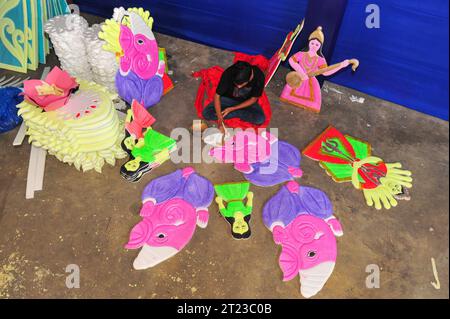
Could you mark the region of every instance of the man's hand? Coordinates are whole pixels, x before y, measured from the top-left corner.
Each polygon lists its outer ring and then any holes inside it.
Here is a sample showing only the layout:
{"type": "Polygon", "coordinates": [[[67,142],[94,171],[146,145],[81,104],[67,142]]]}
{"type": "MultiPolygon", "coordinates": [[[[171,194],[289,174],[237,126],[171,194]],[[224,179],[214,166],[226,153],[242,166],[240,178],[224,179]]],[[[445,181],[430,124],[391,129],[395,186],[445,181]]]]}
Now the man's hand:
{"type": "Polygon", "coordinates": [[[236,110],[235,107],[228,107],[230,108],[226,108],[223,112],[222,110],[222,115],[224,119],[229,113],[230,113],[236,110]]]}

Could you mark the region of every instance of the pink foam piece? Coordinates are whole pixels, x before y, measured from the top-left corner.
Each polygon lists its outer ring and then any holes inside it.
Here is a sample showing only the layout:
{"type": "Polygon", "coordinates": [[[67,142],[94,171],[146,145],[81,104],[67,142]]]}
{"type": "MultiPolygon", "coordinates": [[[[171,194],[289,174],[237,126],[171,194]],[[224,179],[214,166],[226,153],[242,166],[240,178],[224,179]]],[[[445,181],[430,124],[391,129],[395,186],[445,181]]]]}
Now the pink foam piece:
{"type": "Polygon", "coordinates": [[[197,219],[197,225],[202,228],[204,228],[207,226],[209,219],[209,212],[206,210],[198,210],[197,213],[198,218],[197,219]]]}
{"type": "Polygon", "coordinates": [[[239,164],[238,167],[242,167],[242,169],[248,171],[246,164],[247,165],[264,161],[270,157],[271,153],[271,147],[270,145],[276,141],[275,137],[267,133],[260,135],[253,130],[248,130],[244,131],[239,131],[231,138],[225,141],[224,145],[220,147],[216,147],[211,149],[209,154],[221,162],[228,163],[232,163],[239,164]]]}
{"type": "Polygon", "coordinates": [[[253,170],[253,169],[249,163],[235,163],[234,166],[235,169],[243,173],[245,173],[247,174],[252,172],[253,170]]]}
{"type": "Polygon", "coordinates": [[[300,187],[298,183],[294,181],[290,181],[286,183],[286,186],[288,190],[292,193],[298,193],[299,189],[299,187],[300,187]]]}
{"type": "Polygon", "coordinates": [[[130,135],[134,135],[136,139],[143,138],[143,130],[148,128],[153,125],[156,120],[145,108],[142,104],[135,100],[133,100],[131,107],[132,108],[133,118],[131,122],[125,124],[125,126],[130,135]]]}
{"type": "Polygon", "coordinates": [[[195,172],[195,169],[191,167],[185,167],[187,168],[183,168],[182,172],[182,176],[185,178],[186,178],[191,175],[191,174],[195,172]]]}
{"type": "Polygon", "coordinates": [[[24,92],[23,92],[25,99],[41,107],[46,111],[52,111],[65,105],[67,102],[73,89],[79,86],[75,79],[70,76],[67,72],[60,69],[59,67],[55,66],[49,73],[44,80],[30,80],[24,81],[24,92]],[[37,87],[42,85],[45,83],[56,86],[64,92],[60,95],[38,95],[37,87]]]}
{"type": "Polygon", "coordinates": [[[302,177],[303,173],[302,169],[295,167],[290,167],[289,166],[288,171],[294,178],[298,178],[302,177]]]}
{"type": "Polygon", "coordinates": [[[336,219],[333,215],[332,217],[326,220],[326,221],[331,228],[334,234],[334,235],[339,237],[343,235],[343,228],[341,224],[338,219],[336,219]]]}

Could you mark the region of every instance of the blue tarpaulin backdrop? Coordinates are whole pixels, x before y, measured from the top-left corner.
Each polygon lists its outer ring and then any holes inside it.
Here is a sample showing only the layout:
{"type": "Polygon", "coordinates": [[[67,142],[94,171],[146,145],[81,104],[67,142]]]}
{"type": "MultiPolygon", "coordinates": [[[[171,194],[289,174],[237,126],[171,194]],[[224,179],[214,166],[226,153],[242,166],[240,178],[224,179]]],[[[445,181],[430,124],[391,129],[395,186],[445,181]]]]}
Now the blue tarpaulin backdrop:
{"type": "MultiPolygon", "coordinates": [[[[448,32],[448,0],[349,0],[331,64],[347,58],[356,57],[361,61],[360,69],[353,75],[347,70],[333,77],[332,81],[404,106],[448,120],[449,89],[448,82],[448,59],[449,55],[448,32]],[[366,6],[374,2],[380,7],[380,28],[366,28],[366,6]]],[[[260,53],[269,57],[280,45],[286,33],[296,26],[299,21],[304,17],[308,0],[285,0],[281,1],[265,0],[156,0],[129,1],[125,0],[102,1],[76,0],[82,11],[108,17],[112,16],[112,9],[117,6],[141,6],[149,10],[155,19],[154,29],[159,32],[221,48],[253,54],[260,53]]]]}

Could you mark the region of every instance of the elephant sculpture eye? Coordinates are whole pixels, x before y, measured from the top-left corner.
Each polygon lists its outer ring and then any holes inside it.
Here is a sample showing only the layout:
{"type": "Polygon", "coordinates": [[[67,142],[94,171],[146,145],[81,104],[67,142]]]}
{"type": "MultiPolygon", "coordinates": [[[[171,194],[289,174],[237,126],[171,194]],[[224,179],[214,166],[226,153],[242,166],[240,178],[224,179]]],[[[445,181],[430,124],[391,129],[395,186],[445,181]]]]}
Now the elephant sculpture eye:
{"type": "Polygon", "coordinates": [[[165,235],[161,233],[157,236],[157,237],[161,239],[165,238],[165,235]]]}
{"type": "Polygon", "coordinates": [[[317,253],[313,251],[309,251],[307,254],[308,257],[311,258],[315,256],[316,254],[317,253]]]}
{"type": "Polygon", "coordinates": [[[145,42],[141,39],[140,39],[137,41],[139,45],[141,45],[145,42]]]}

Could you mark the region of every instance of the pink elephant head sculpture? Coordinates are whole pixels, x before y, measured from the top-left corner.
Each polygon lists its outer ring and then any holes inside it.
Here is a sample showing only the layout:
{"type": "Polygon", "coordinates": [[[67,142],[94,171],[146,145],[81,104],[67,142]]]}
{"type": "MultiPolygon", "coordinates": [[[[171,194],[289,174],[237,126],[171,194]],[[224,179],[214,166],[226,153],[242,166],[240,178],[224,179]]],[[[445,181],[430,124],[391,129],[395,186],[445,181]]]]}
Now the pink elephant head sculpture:
{"type": "Polygon", "coordinates": [[[131,249],[142,248],[133,264],[134,268],[138,270],[153,267],[178,253],[189,243],[195,231],[196,225],[202,228],[207,226],[209,216],[208,207],[214,198],[214,187],[207,179],[197,174],[192,168],[186,168],[155,179],[148,184],[144,190],[142,198],[143,204],[140,214],[142,219],[131,231],[129,241],[124,248],[131,249]]]}
{"type": "Polygon", "coordinates": [[[159,54],[157,42],[151,29],[137,13],[133,12],[126,12],[125,15],[129,16],[130,23],[130,27],[123,24],[120,25],[120,31],[119,42],[123,51],[123,55],[120,59],[120,70],[121,75],[125,76],[131,71],[132,71],[143,80],[149,79],[157,74],[159,66],[159,54]]]}
{"type": "Polygon", "coordinates": [[[317,294],[323,287],[333,272],[337,256],[337,245],[335,236],[342,236],[343,232],[339,221],[332,215],[333,211],[331,204],[326,194],[317,189],[299,186],[296,182],[290,182],[265,204],[263,211],[263,220],[267,227],[272,231],[274,242],[282,247],[279,259],[279,265],[283,273],[283,280],[288,281],[300,275],[301,293],[304,297],[309,298],[317,294]]]}
{"type": "Polygon", "coordinates": [[[212,148],[210,151],[210,156],[223,163],[234,163],[234,168],[243,173],[250,173],[253,169],[250,164],[262,162],[268,159],[271,154],[271,145],[277,141],[277,138],[266,131],[259,134],[253,129],[246,130],[238,130],[232,137],[225,141],[223,146],[212,148]]]}

